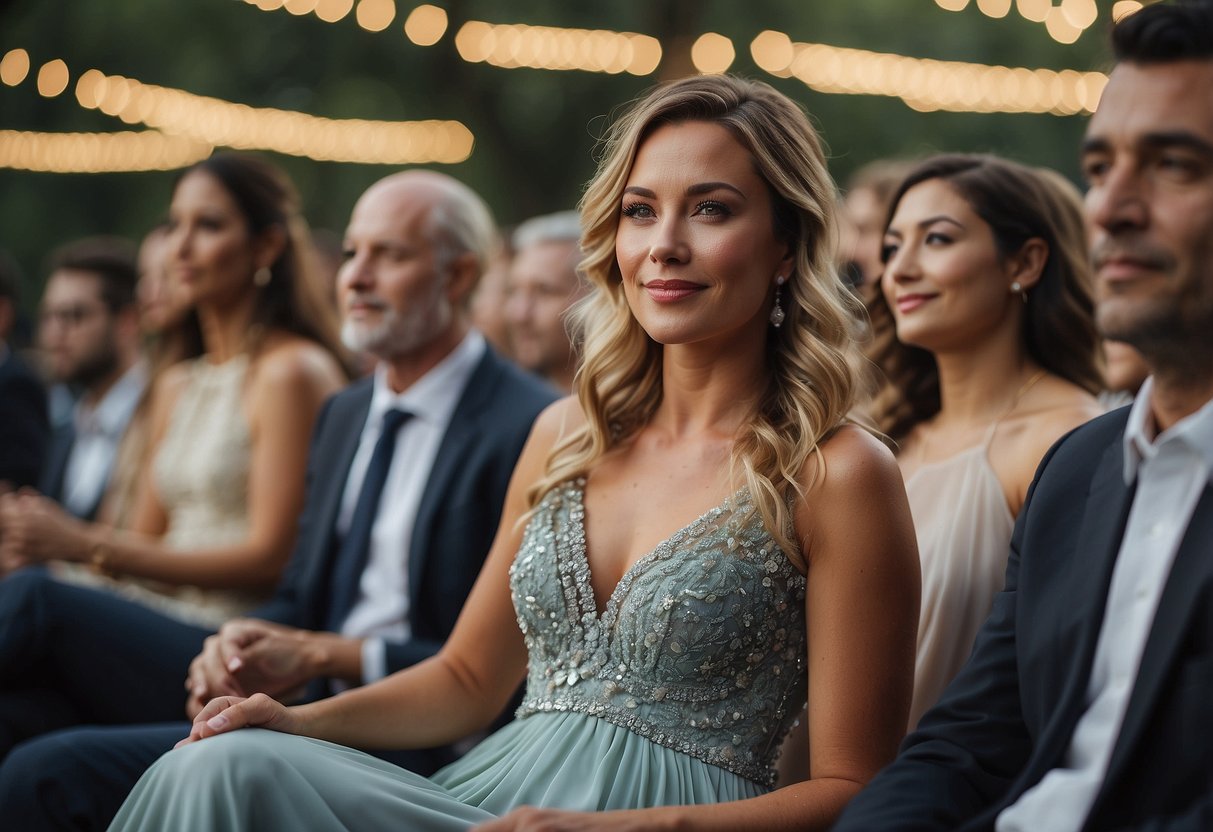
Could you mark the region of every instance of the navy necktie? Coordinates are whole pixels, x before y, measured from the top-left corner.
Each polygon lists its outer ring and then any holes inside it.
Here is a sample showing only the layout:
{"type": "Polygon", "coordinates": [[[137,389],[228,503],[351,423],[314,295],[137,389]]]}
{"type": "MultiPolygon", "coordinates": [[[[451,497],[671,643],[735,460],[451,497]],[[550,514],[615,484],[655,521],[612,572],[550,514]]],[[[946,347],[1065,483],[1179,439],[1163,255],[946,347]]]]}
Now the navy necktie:
{"type": "Polygon", "coordinates": [[[332,569],[329,593],[329,604],[326,617],[326,629],[337,633],[357,600],[360,581],[368,561],[371,533],[378,511],[381,497],[394,454],[398,429],[413,415],[395,408],[384,413],[381,433],[374,447],[362,484],[349,527],[339,547],[332,569]]]}

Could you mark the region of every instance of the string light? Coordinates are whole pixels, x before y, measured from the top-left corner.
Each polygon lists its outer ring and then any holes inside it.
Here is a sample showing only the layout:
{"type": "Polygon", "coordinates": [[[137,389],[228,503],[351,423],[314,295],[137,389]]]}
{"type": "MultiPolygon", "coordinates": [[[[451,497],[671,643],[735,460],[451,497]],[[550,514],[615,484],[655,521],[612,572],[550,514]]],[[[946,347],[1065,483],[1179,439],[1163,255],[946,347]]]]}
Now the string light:
{"type": "Polygon", "coordinates": [[[1094,112],[1108,78],[1103,73],[1019,68],[917,58],[809,43],[795,43],[784,33],[766,30],[751,42],[751,54],[757,66],[777,77],[795,77],[819,92],[896,96],[918,111],[999,112],[1029,112],[1065,115],[1094,112]]]}
{"type": "Polygon", "coordinates": [[[1137,0],[1119,0],[1114,5],[1112,9],[1112,17],[1114,21],[1118,22],[1122,19],[1139,11],[1143,8],[1143,4],[1137,0]]]}
{"type": "MultiPolygon", "coordinates": [[[[1073,43],[1096,22],[1099,13],[1096,0],[1056,0],[1059,5],[1054,5],[1055,0],[1014,0],[1014,6],[1022,18],[1032,22],[1044,24],[1049,35],[1058,43],[1067,44],[1073,43]]],[[[1012,0],[977,0],[976,6],[984,14],[992,18],[1004,18],[1012,8],[1012,0]]],[[[947,11],[960,11],[967,7],[969,0],[936,0],[936,5],[947,11]]],[[[1113,19],[1117,19],[1116,8],[1122,6],[1124,2],[1132,2],[1139,9],[1142,5],[1134,0],[1121,0],[1113,10],[1113,19]]]]}
{"type": "Polygon", "coordinates": [[[525,67],[555,70],[580,70],[616,74],[624,72],[640,76],[651,74],[660,63],[662,52],[660,42],[650,36],[626,32],[574,29],[518,24],[493,24],[480,21],[468,21],[455,35],[456,50],[465,61],[486,63],[503,68],[525,67]]]}
{"type": "Polygon", "coordinates": [[[65,90],[70,80],[70,73],[65,62],[60,59],[54,59],[43,64],[38,73],[37,80],[37,88],[40,94],[45,97],[56,97],[65,90]]]}
{"type": "Polygon", "coordinates": [[[367,31],[376,32],[382,31],[388,27],[396,16],[396,9],[394,0],[360,0],[355,13],[358,24],[367,31]]]}
{"type": "Polygon", "coordinates": [[[6,53],[0,61],[0,81],[9,86],[16,86],[27,78],[31,66],[29,56],[25,49],[16,48],[6,53]]]}
{"type": "MultiPolygon", "coordinates": [[[[272,151],[319,160],[377,164],[452,164],[464,161],[471,155],[475,139],[469,129],[457,120],[381,121],[358,119],[333,119],[271,108],[257,108],[143,82],[90,69],[78,77],[74,97],[85,109],[96,109],[130,124],[139,124],[207,145],[272,151]]],[[[39,88],[43,95],[62,92],[71,76],[65,62],[58,60],[45,63],[39,73],[39,88]]],[[[24,52],[12,49],[0,63],[0,75],[15,78],[22,65],[24,52]]]]}
{"type": "Polygon", "coordinates": [[[732,41],[728,38],[716,33],[705,33],[696,40],[691,49],[691,57],[693,65],[701,73],[707,74],[722,73],[726,71],[732,63],[735,57],[735,51],[732,41]]]}
{"type": "Polygon", "coordinates": [[[353,10],[354,0],[318,0],[314,13],[320,20],[329,23],[335,23],[345,18],[353,10]]]}
{"type": "Polygon", "coordinates": [[[41,172],[73,173],[129,172],[179,169],[209,156],[213,150],[211,146],[183,137],[166,135],[158,131],[99,133],[46,133],[0,130],[0,167],[41,172]]]}
{"type": "Polygon", "coordinates": [[[440,41],[448,27],[448,19],[446,11],[436,6],[430,5],[419,5],[411,12],[405,21],[404,30],[406,35],[413,44],[421,46],[431,46],[440,41]]]}

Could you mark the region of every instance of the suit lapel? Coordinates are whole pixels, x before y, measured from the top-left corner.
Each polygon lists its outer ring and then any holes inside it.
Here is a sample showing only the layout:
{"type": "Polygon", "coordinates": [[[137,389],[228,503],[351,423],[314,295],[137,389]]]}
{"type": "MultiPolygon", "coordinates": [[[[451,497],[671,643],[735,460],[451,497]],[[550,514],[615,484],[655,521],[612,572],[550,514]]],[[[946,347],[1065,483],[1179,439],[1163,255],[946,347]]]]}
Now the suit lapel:
{"type": "Polygon", "coordinates": [[[1035,759],[1047,770],[1055,765],[1068,745],[1076,722],[1083,712],[1094,654],[1106,607],[1107,595],[1134,489],[1125,485],[1123,475],[1123,452],[1121,434],[1117,433],[1114,441],[1106,450],[1092,478],[1075,550],[1055,579],[1066,589],[1069,603],[1048,613],[1081,618],[1078,627],[1060,627],[1057,632],[1078,632],[1078,639],[1069,649],[1056,706],[1042,737],[1041,752],[1035,759]]]}
{"type": "Polygon", "coordinates": [[[477,365],[452,415],[450,423],[444,435],[419,504],[410,542],[409,568],[409,591],[411,608],[416,609],[426,562],[432,553],[434,532],[438,513],[446,508],[446,501],[449,497],[449,484],[460,468],[468,447],[477,441],[480,412],[491,395],[501,371],[499,361],[489,349],[477,365]]]}
{"type": "Polygon", "coordinates": [[[1206,486],[1189,523],[1167,579],[1144,649],[1142,658],[1123,722],[1113,750],[1104,784],[1113,783],[1120,768],[1126,764],[1151,716],[1164,682],[1169,680],[1171,670],[1179,654],[1198,594],[1204,590],[1213,564],[1209,559],[1209,549],[1213,542],[1213,488],[1206,486]]]}
{"type": "MultiPolygon", "coordinates": [[[[368,382],[345,402],[336,401],[328,418],[331,422],[326,433],[334,434],[316,448],[319,457],[314,468],[315,478],[322,481],[312,483],[312,487],[324,489],[317,503],[317,516],[309,521],[315,533],[311,535],[310,545],[320,547],[320,552],[315,552],[307,559],[308,573],[302,578],[302,585],[323,590],[328,584],[323,578],[331,569],[331,560],[335,555],[336,547],[332,545],[336,531],[336,524],[351,465],[359,444],[371,403],[373,386],[368,382]]],[[[323,603],[323,599],[317,599],[317,603],[323,603]]]]}

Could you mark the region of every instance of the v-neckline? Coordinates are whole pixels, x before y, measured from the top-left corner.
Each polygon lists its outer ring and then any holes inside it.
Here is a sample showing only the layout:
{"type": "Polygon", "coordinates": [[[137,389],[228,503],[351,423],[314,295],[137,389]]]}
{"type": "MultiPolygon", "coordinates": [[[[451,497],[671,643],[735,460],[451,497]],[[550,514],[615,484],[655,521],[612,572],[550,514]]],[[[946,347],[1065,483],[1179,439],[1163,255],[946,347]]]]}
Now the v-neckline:
{"type": "Polygon", "coordinates": [[[746,491],[743,486],[660,541],[627,568],[607,596],[604,606],[600,607],[594,587],[593,570],[590,562],[586,520],[585,492],[586,478],[576,478],[571,484],[578,510],[573,518],[580,544],[573,547],[580,562],[584,584],[581,588],[583,614],[590,615],[594,621],[610,625],[618,606],[618,598],[625,595],[633,580],[645,567],[687,536],[730,509],[736,509],[746,491]]]}

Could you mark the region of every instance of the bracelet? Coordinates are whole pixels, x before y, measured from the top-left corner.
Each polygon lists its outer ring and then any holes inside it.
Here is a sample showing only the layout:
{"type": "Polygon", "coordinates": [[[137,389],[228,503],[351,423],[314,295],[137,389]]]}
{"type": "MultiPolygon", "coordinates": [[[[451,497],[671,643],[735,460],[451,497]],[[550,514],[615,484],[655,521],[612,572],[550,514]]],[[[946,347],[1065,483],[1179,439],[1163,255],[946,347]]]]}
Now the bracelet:
{"type": "Polygon", "coordinates": [[[102,540],[94,544],[90,549],[89,564],[97,574],[113,579],[119,577],[119,572],[113,564],[113,550],[108,540],[102,540]]]}

